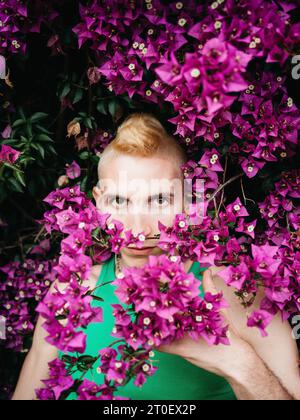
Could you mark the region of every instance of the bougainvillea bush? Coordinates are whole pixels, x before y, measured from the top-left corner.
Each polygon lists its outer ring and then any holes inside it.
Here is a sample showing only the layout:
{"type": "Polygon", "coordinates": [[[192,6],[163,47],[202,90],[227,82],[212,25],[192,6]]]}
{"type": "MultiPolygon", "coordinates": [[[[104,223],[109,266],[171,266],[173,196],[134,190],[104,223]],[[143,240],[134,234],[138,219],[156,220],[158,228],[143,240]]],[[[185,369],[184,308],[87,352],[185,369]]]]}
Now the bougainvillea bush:
{"type": "Polygon", "coordinates": [[[150,361],[152,347],[180,338],[187,330],[193,339],[203,337],[212,345],[229,344],[226,326],[218,310],[226,305],[221,294],[200,296],[194,276],[183,271],[183,262],[190,258],[203,266],[224,265],[220,275],[239,297],[243,306],[249,307],[248,326],[258,328],[265,337],[266,327],[277,312],[290,323],[300,310],[300,237],[299,94],[299,78],[294,68],[300,49],[299,1],[232,0],[206,1],[96,1],[10,0],[0,3],[0,140],[0,224],[1,228],[0,307],[1,399],[10,398],[24,357],[30,348],[35,322],[39,313],[44,315],[48,341],[62,351],[80,353],[79,357],[66,357],[49,363],[49,377],[37,394],[38,399],[64,399],[74,390],[78,399],[103,399],[122,398],[114,393],[131,379],[139,387],[158,369],[150,361]],[[92,265],[102,263],[130,243],[143,243],[143,231],[136,237],[129,231],[121,237],[123,226],[116,220],[107,225],[108,214],[100,214],[93,203],[91,191],[97,180],[98,157],[114,136],[118,124],[133,111],[151,111],[188,153],[189,160],[182,168],[186,180],[192,186],[192,197],[201,196],[205,203],[205,216],[200,224],[191,223],[184,214],[177,215],[171,228],[159,223],[159,245],[166,253],[160,257],[151,257],[144,269],[129,268],[114,282],[120,303],[114,306],[116,340],[96,357],[85,354],[85,327],[91,322],[103,322],[102,310],[91,306],[94,294],[81,284],[89,276],[92,265]],[[83,376],[99,358],[106,379],[102,385],[92,383],[83,376]],[[260,287],[265,295],[258,310],[251,312],[251,306],[260,287]],[[55,278],[67,285],[64,295],[59,289],[47,293],[55,278]],[[75,371],[81,371],[80,380],[74,380],[71,375],[75,371]],[[204,190],[199,190],[197,180],[204,180],[204,190]],[[173,302],[165,308],[164,299],[173,302]]]}

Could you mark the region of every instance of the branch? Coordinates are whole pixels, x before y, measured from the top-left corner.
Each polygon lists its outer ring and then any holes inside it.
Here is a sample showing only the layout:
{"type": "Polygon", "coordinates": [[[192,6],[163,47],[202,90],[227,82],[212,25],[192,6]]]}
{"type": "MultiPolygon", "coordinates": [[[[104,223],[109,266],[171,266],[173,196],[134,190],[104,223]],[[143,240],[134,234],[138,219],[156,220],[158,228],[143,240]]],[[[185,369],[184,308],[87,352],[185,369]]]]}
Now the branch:
{"type": "Polygon", "coordinates": [[[244,173],[242,172],[231,178],[219,187],[218,188],[214,193],[208,200],[208,203],[210,203],[216,196],[220,191],[228,185],[233,182],[237,179],[242,177],[243,175],[244,177],[244,173]]]}

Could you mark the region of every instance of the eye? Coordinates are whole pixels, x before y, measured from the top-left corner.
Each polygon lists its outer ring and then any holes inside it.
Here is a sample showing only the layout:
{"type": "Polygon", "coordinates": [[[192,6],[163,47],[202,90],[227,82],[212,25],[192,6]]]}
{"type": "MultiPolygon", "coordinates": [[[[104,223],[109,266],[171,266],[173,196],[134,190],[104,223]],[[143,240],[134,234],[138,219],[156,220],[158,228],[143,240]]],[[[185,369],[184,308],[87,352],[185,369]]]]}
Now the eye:
{"type": "Polygon", "coordinates": [[[109,199],[109,204],[115,206],[115,207],[119,207],[124,206],[127,202],[128,200],[123,197],[116,195],[118,196],[112,197],[114,198],[109,199]]]}
{"type": "Polygon", "coordinates": [[[157,196],[153,198],[153,202],[158,205],[162,207],[163,207],[170,204],[171,200],[169,195],[158,194],[157,196]]]}

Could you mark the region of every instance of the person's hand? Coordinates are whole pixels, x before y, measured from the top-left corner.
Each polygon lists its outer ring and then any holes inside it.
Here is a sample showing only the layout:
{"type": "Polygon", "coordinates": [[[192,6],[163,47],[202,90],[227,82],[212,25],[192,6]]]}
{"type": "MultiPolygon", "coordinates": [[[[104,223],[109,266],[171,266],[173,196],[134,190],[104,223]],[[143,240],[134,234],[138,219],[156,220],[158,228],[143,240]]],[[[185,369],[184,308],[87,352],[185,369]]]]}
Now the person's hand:
{"type": "MultiPolygon", "coordinates": [[[[228,325],[230,345],[218,344],[220,345],[209,345],[202,337],[197,341],[193,340],[186,332],[183,339],[175,340],[170,344],[156,347],[156,350],[167,353],[178,355],[182,357],[191,363],[201,368],[225,377],[229,377],[244,365],[253,353],[252,347],[241,338],[230,317],[227,309],[221,309],[220,312],[224,319],[224,325],[228,325]]],[[[210,270],[206,270],[203,275],[203,289],[205,293],[208,292],[214,294],[218,293],[213,280],[210,270]]]]}

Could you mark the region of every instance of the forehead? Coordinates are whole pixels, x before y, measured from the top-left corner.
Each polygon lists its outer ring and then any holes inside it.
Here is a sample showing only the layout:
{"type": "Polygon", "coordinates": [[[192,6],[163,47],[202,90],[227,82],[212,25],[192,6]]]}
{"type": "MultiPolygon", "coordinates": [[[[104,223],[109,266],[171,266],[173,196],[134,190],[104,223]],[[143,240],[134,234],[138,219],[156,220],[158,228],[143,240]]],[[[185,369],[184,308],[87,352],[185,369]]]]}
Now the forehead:
{"type": "Polygon", "coordinates": [[[106,161],[101,169],[100,176],[100,184],[103,189],[112,192],[117,191],[119,192],[125,190],[130,193],[138,192],[141,193],[149,193],[149,189],[170,190],[179,186],[182,182],[182,173],[179,166],[175,159],[169,159],[165,156],[138,157],[121,154],[106,161]]]}

